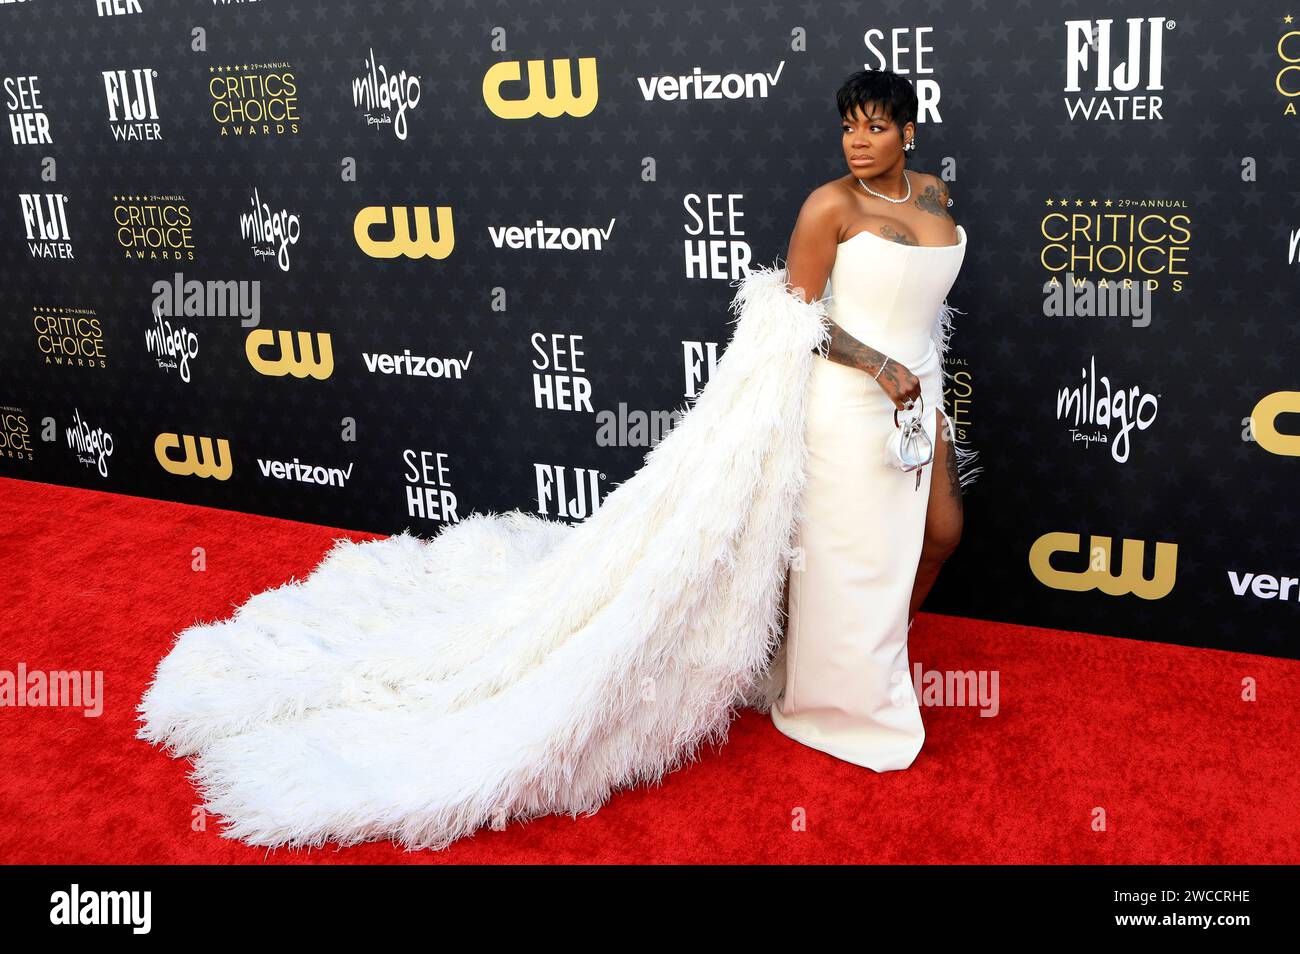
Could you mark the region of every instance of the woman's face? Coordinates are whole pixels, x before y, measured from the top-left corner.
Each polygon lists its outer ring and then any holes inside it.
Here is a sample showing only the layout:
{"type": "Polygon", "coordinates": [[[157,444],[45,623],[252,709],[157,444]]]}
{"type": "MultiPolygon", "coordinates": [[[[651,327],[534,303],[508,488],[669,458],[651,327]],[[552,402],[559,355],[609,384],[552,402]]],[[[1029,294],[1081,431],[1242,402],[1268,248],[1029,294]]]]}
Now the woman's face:
{"type": "Polygon", "coordinates": [[[909,122],[900,131],[879,105],[869,103],[865,109],[855,109],[852,114],[842,120],[842,144],[846,162],[852,175],[860,179],[870,179],[895,168],[904,154],[903,145],[913,132],[913,124],[909,122]]]}

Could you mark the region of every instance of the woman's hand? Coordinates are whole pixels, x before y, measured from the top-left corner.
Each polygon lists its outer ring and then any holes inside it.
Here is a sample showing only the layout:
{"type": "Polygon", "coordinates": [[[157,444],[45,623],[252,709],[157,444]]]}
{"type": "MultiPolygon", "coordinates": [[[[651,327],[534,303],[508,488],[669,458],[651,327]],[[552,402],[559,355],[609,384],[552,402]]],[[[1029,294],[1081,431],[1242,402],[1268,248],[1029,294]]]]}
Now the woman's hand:
{"type": "Polygon", "coordinates": [[[921,384],[919,379],[905,366],[890,358],[885,363],[876,381],[899,409],[904,409],[908,401],[919,402],[921,395],[921,384]]]}

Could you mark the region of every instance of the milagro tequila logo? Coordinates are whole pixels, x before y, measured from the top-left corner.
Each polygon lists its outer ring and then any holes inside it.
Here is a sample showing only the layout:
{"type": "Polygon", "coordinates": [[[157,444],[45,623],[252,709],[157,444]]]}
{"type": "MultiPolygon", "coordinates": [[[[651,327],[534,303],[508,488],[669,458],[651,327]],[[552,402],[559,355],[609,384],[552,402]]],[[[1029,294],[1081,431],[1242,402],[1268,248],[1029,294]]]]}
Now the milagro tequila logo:
{"type": "Polygon", "coordinates": [[[1098,377],[1095,370],[1095,356],[1090,356],[1088,367],[1081,369],[1082,383],[1076,387],[1059,389],[1056,402],[1057,420],[1072,420],[1070,433],[1073,440],[1088,445],[1092,443],[1110,443],[1112,457],[1119,463],[1127,462],[1130,452],[1130,434],[1135,427],[1143,431],[1150,427],[1158,412],[1158,395],[1145,393],[1137,386],[1112,392],[1110,379],[1105,376],[1098,377]],[[1089,426],[1093,429],[1091,434],[1083,432],[1089,426]],[[1110,431],[1119,431],[1112,437],[1110,431]]]}
{"type": "Polygon", "coordinates": [[[211,115],[219,127],[221,136],[249,137],[298,134],[300,121],[297,78],[291,63],[275,63],[210,67],[208,90],[212,102],[211,115]]]}
{"type": "Polygon", "coordinates": [[[366,72],[352,81],[352,88],[354,107],[361,109],[365,115],[367,124],[376,126],[391,125],[393,133],[398,140],[406,141],[408,132],[406,112],[418,105],[421,95],[421,84],[418,76],[410,75],[404,70],[391,74],[385,66],[377,64],[372,48],[364,64],[366,72]]]}
{"type": "Polygon", "coordinates": [[[49,120],[42,103],[38,75],[6,77],[2,80],[11,137],[14,145],[53,144],[49,120]]]}
{"type": "Polygon", "coordinates": [[[240,217],[241,238],[252,241],[252,250],[255,257],[274,257],[279,268],[286,272],[290,270],[289,247],[299,241],[301,230],[299,216],[286,210],[272,211],[270,205],[261,200],[256,187],[250,199],[252,210],[242,213],[240,217]]]}
{"type": "Polygon", "coordinates": [[[25,228],[29,251],[33,258],[63,258],[70,259],[74,258],[67,218],[68,196],[63,194],[46,194],[19,194],[19,202],[25,228]]]}
{"type": "Polygon", "coordinates": [[[65,439],[68,447],[73,448],[78,460],[89,466],[94,466],[101,477],[108,477],[108,458],[112,456],[114,444],[112,434],[101,427],[93,428],[81,417],[79,409],[74,408],[72,425],[65,428],[65,439]]]}
{"type": "Polygon", "coordinates": [[[196,248],[193,236],[191,211],[187,199],[179,195],[114,196],[113,218],[117,226],[116,239],[127,260],[144,261],[194,261],[196,248]]]}
{"type": "Polygon", "coordinates": [[[162,136],[153,79],[158,75],[156,70],[145,68],[138,69],[102,71],[108,110],[109,125],[114,139],[121,141],[162,140],[162,136]]]}
{"type": "Polygon", "coordinates": [[[33,311],[33,328],[36,338],[36,345],[46,365],[64,367],[106,368],[105,337],[102,324],[94,309],[74,307],[35,307],[33,311]]]}
{"type": "Polygon", "coordinates": [[[1066,93],[1087,95],[1065,96],[1064,100],[1069,118],[1089,120],[1162,120],[1163,97],[1151,94],[1164,90],[1162,70],[1164,33],[1175,28],[1175,21],[1164,17],[1127,17],[1125,34],[1110,18],[1091,20],[1068,20],[1064,22],[1066,33],[1066,93]]]}
{"type": "Polygon", "coordinates": [[[158,367],[166,371],[176,371],[182,381],[188,383],[191,379],[190,362],[198,354],[198,335],[183,324],[173,325],[163,314],[162,301],[170,297],[165,295],[155,300],[153,307],[154,324],[145,331],[145,347],[147,352],[154,356],[158,367]]]}

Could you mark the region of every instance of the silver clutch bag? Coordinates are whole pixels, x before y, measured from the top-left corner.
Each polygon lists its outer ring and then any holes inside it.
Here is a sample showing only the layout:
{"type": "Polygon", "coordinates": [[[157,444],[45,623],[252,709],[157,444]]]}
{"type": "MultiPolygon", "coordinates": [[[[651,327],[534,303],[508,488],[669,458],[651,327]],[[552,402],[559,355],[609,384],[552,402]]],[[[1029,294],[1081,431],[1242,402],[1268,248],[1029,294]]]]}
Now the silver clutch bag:
{"type": "Polygon", "coordinates": [[[921,410],[912,418],[900,423],[899,418],[899,408],[894,410],[894,428],[887,439],[885,452],[886,464],[903,472],[916,472],[917,478],[916,487],[919,491],[923,467],[932,461],[934,451],[933,444],[926,431],[923,423],[924,411],[924,401],[922,396],[921,401],[921,410]]]}

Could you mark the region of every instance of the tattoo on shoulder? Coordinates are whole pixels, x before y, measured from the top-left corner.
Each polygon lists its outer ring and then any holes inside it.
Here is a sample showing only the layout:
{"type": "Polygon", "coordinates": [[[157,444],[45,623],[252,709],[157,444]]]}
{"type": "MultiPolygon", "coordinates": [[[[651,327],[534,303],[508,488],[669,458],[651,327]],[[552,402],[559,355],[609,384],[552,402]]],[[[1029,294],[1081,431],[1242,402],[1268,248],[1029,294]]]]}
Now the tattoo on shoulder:
{"type": "Polygon", "coordinates": [[[917,200],[917,205],[925,212],[947,218],[952,218],[948,212],[948,188],[938,179],[938,184],[931,184],[927,185],[917,200]]]}

